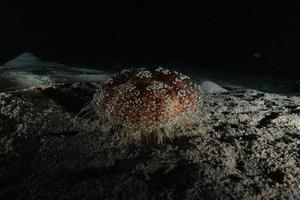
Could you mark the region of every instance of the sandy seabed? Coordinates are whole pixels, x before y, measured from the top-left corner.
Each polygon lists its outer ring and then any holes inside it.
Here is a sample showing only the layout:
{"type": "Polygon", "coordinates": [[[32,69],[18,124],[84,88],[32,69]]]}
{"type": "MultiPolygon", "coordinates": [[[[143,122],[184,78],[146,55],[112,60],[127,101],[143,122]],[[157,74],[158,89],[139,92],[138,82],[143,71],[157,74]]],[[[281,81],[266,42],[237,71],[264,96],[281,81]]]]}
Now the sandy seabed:
{"type": "Polygon", "coordinates": [[[77,113],[91,97],[97,88],[97,84],[87,83],[53,85],[0,93],[0,199],[142,199],[300,199],[300,97],[285,96],[260,92],[255,90],[231,88],[218,92],[205,92],[203,110],[205,117],[203,124],[198,130],[199,134],[178,138],[173,141],[166,141],[162,144],[139,144],[120,137],[116,134],[103,134],[96,121],[78,120],[77,113]]]}

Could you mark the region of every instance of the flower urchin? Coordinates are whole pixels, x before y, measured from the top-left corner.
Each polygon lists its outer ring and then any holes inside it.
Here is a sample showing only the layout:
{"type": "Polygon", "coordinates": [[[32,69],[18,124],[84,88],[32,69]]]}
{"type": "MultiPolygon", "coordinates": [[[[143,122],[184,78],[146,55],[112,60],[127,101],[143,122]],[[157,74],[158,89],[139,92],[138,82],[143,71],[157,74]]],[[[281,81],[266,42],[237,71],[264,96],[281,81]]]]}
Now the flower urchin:
{"type": "Polygon", "coordinates": [[[82,111],[96,116],[104,132],[108,132],[112,130],[127,137],[133,138],[139,141],[145,141],[153,140],[161,143],[165,137],[171,139],[177,136],[185,135],[187,131],[199,125],[201,119],[202,91],[199,86],[191,82],[189,77],[178,72],[159,67],[155,71],[150,71],[143,68],[135,69],[126,69],[111,76],[100,85],[92,100],[82,111]]]}

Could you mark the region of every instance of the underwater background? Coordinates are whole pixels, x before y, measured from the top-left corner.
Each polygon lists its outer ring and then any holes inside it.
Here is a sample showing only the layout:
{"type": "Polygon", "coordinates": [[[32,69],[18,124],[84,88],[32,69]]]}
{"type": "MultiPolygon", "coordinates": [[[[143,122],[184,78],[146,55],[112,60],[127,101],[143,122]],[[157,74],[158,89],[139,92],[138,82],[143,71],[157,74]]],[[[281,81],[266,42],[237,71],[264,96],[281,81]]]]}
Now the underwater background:
{"type": "Polygon", "coordinates": [[[117,0],[111,1],[58,3],[42,1],[0,2],[0,200],[21,199],[158,199],[300,199],[300,37],[299,15],[300,3],[282,2],[258,2],[166,1],[117,0]],[[159,125],[153,129],[159,137],[165,134],[168,138],[157,142],[141,140],[146,130],[139,120],[148,114],[131,102],[123,101],[126,94],[138,102],[132,87],[126,85],[131,79],[135,83],[149,84],[146,79],[151,72],[157,73],[150,79],[157,83],[151,93],[138,87],[138,91],[152,97],[141,104],[155,111],[147,115],[156,119],[165,117],[167,121],[158,121],[159,125]],[[160,92],[162,80],[174,88],[178,83],[181,92],[168,89],[175,99],[169,98],[160,92]],[[126,122],[119,124],[119,114],[112,115],[111,110],[119,111],[125,118],[132,114],[129,121],[136,125],[136,133],[126,122]],[[88,118],[80,115],[85,109],[97,113],[88,118]],[[181,109],[190,104],[198,106],[183,110],[184,118],[176,118],[176,114],[181,115],[181,109]],[[129,80],[121,77],[129,71],[134,74],[129,80]],[[190,95],[181,102],[177,101],[185,92],[190,95]],[[131,68],[145,68],[138,71],[126,70],[131,68]],[[169,114],[160,111],[166,108],[170,110],[169,114]],[[121,130],[126,130],[126,134],[133,137],[126,137],[121,130]],[[153,107],[152,102],[157,102],[158,108],[153,107]],[[174,115],[175,121],[166,117],[174,115]],[[146,114],[140,118],[136,114],[146,114]],[[159,73],[153,71],[158,68],[159,73]]]}

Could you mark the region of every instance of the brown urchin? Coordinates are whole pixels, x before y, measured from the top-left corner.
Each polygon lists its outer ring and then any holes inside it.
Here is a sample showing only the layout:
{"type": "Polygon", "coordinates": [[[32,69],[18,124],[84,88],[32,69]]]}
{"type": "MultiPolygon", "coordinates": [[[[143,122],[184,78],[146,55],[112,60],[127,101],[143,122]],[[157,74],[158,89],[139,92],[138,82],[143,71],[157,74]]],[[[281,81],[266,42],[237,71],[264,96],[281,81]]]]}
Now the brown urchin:
{"type": "Polygon", "coordinates": [[[149,140],[150,139],[161,143],[164,137],[171,139],[175,137],[187,134],[187,131],[199,124],[201,117],[202,94],[200,86],[191,82],[189,77],[180,73],[159,67],[155,71],[150,71],[143,68],[135,69],[126,69],[111,76],[101,84],[93,99],[83,110],[89,113],[93,112],[97,117],[103,131],[106,132],[113,130],[127,137],[133,138],[139,141],[149,140]]]}

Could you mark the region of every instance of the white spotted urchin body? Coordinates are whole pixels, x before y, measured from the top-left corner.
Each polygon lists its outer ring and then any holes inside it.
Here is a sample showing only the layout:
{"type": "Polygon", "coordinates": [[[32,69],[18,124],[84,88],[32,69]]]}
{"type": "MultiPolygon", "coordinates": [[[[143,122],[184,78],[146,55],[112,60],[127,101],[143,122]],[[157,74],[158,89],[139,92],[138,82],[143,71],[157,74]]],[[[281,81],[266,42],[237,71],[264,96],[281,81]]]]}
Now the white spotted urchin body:
{"type": "Polygon", "coordinates": [[[186,135],[188,131],[192,129],[199,124],[201,117],[202,94],[200,86],[191,82],[189,77],[178,72],[159,67],[153,71],[147,70],[143,68],[135,69],[126,69],[111,76],[101,84],[98,90],[95,94],[91,102],[83,110],[89,113],[93,112],[96,116],[104,132],[108,132],[112,130],[117,133],[134,139],[140,141],[146,141],[153,140],[160,143],[166,138],[172,139],[178,136],[186,135]]]}

